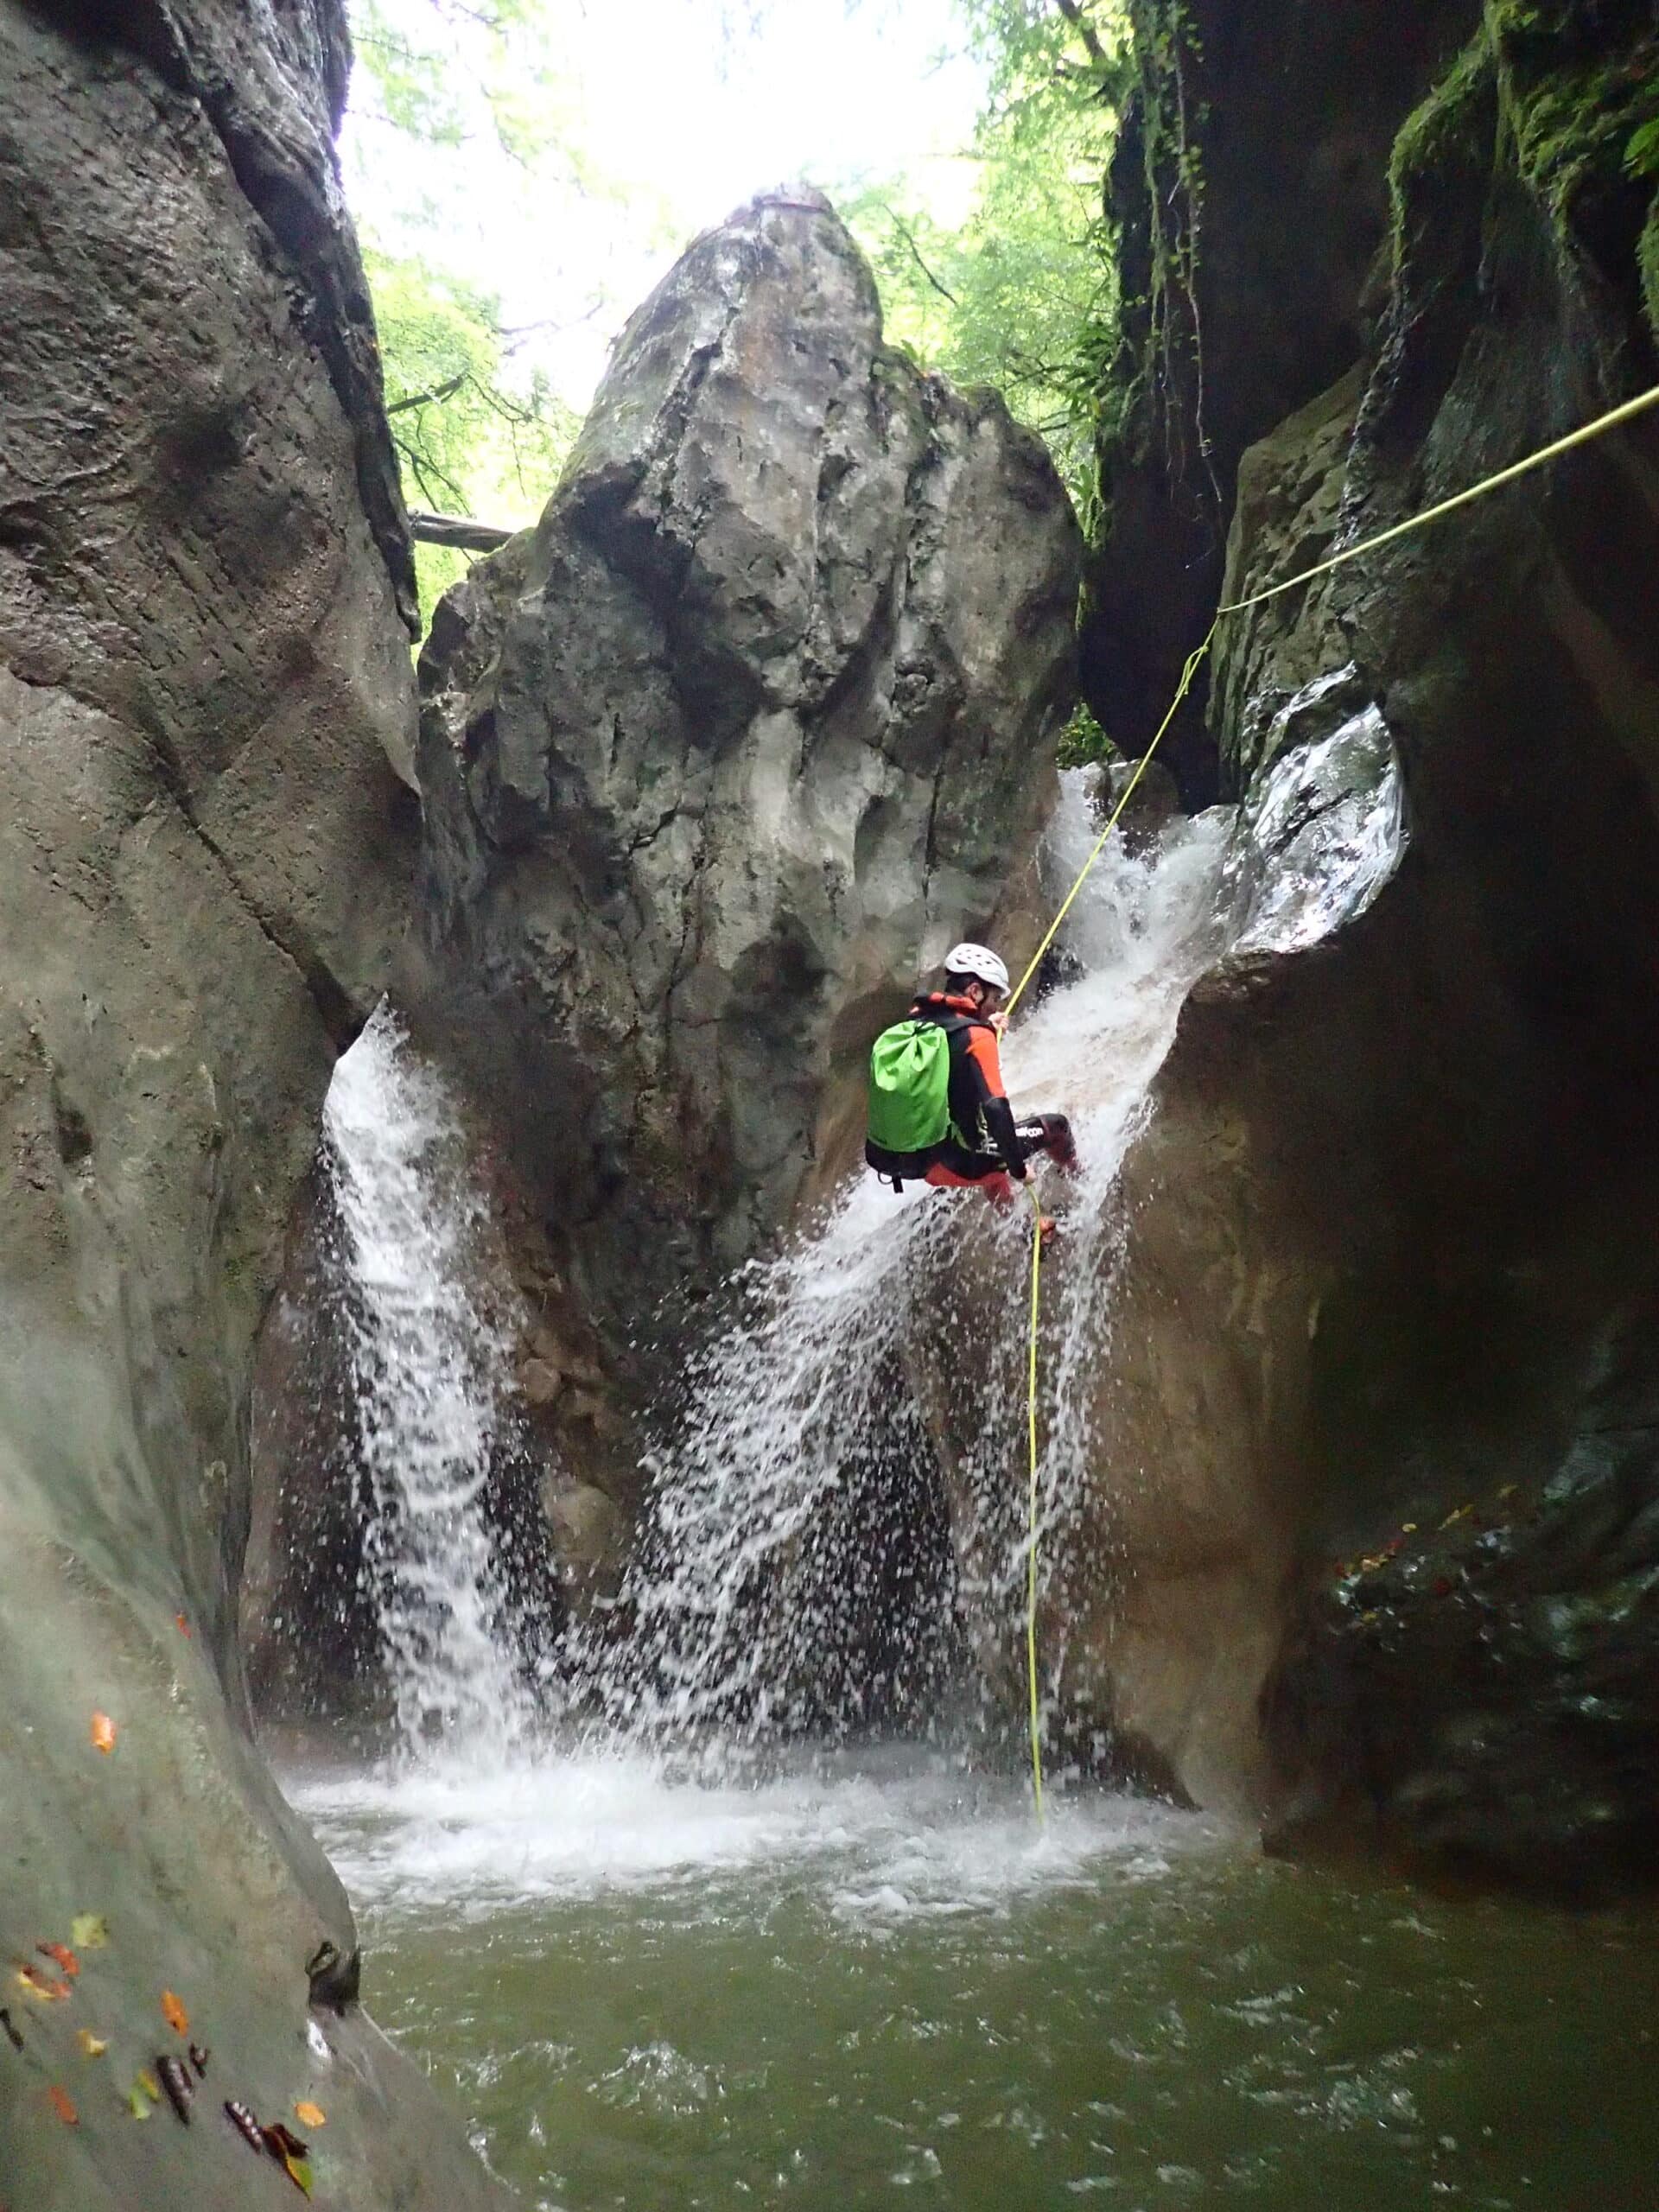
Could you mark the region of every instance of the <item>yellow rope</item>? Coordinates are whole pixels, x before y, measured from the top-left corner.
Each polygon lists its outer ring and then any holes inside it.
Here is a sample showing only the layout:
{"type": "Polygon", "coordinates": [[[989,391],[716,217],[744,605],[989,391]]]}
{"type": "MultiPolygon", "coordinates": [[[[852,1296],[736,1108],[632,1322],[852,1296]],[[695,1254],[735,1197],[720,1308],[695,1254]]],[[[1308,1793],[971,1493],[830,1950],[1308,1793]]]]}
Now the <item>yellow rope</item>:
{"type": "MultiPolygon", "coordinates": [[[[1068,893],[1007,1002],[1005,1012],[1011,1015],[1086,881],[1173,720],[1224,617],[1254,607],[1378,549],[1493,492],[1659,404],[1659,386],[1655,386],[1440,503],[1273,586],[1219,607],[1203,641],[1188,656],[1171,703],[1068,893]]],[[[1044,1819],[1036,1627],[1038,1580],[1038,1442],[1039,1300],[1042,1217],[1035,1192],[1029,1192],[1034,1211],[1028,1372],[1028,1432],[1030,1462],[1028,1513],[1027,1653],[1033,1794],[1038,1818],[1044,1819]]]]}
{"type": "Polygon", "coordinates": [[[1028,1372],[1028,1442],[1029,1447],[1027,1647],[1033,1797],[1038,1822],[1045,1821],[1037,1643],[1039,1469],[1038,1361],[1041,1249],[1043,1240],[1043,1215],[1034,1192],[1027,1187],[1033,1208],[1028,1372]]]}
{"type": "Polygon", "coordinates": [[[1493,492],[1631,419],[1659,403],[1659,386],[1655,386],[1465,490],[1354,546],[1345,550],[1285,581],[1218,609],[1217,618],[1240,612],[1288,591],[1366,553],[1371,552],[1493,492]]]}

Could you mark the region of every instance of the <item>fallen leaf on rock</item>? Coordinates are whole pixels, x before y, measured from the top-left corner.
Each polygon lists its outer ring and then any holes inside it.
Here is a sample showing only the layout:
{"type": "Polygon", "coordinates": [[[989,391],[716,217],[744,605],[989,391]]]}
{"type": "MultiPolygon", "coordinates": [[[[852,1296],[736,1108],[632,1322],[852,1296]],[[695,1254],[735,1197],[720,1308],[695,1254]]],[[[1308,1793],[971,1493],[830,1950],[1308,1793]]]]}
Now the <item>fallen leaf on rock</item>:
{"type": "Polygon", "coordinates": [[[103,1915],[87,1913],[77,1916],[72,1924],[72,1942],[79,1950],[93,1950],[106,1947],[109,1940],[107,1923],[103,1915]]]}
{"type": "Polygon", "coordinates": [[[308,2198],[312,2195],[313,2179],[308,2161],[308,2145],[296,2137],[282,2122],[272,2122],[261,2129],[264,2143],[270,2155],[283,2164],[289,2177],[308,2198]]]}
{"type": "Polygon", "coordinates": [[[107,2040],[96,2036],[88,2029],[83,2028],[79,2031],[77,2040],[83,2055],[89,2058],[102,2056],[107,2050],[107,2040]]]}
{"type": "Polygon", "coordinates": [[[323,2127],[327,2123],[325,2113],[315,2103],[308,2101],[298,2101],[293,2107],[296,2119],[303,2125],[313,2129],[323,2127]]]}
{"type": "Polygon", "coordinates": [[[1465,1503],[1447,1515],[1440,1525],[1440,1529],[1443,1531],[1451,1528],[1469,1517],[1474,1510],[1472,1504],[1465,1503]]]}
{"type": "Polygon", "coordinates": [[[189,2024],[188,2015],[178,1997],[170,1990],[163,1990],[162,1996],[162,2010],[169,2025],[181,2036],[188,2035],[189,2024]]]}
{"type": "Polygon", "coordinates": [[[78,1977],[80,1969],[79,1961],[73,1951],[65,1946],[55,1942],[39,1942],[35,1947],[38,1953],[58,1965],[66,1977],[72,1979],[78,1977]]]}
{"type": "Polygon", "coordinates": [[[108,1714],[95,1711],[92,1718],[91,1738],[94,1748],[101,1753],[107,1755],[114,1751],[117,1734],[116,1725],[108,1714]]]}
{"type": "Polygon", "coordinates": [[[127,2105],[131,2116],[137,2120],[147,2120],[157,2099],[150,2094],[144,2085],[145,2077],[141,2076],[133,2085],[128,2094],[127,2105]]]}
{"type": "Polygon", "coordinates": [[[1408,1535],[1416,1533],[1418,1529],[1418,1524],[1414,1522],[1407,1522],[1402,1524],[1402,1533],[1408,1535]]]}
{"type": "Polygon", "coordinates": [[[192,1630],[186,1616],[181,1612],[175,1615],[175,1622],[181,1632],[188,1638],[192,1636],[192,1630]]]}
{"type": "Polygon", "coordinates": [[[16,1977],[18,1982],[33,1994],[48,2001],[63,2001],[72,1994],[68,1981],[48,1974],[30,1963],[19,1968],[16,1977]]]}
{"type": "Polygon", "coordinates": [[[151,2102],[159,2102],[161,2095],[160,2088],[154,2077],[149,2071],[141,2069],[136,2079],[137,2086],[141,2088],[151,2102]]]}
{"type": "Polygon", "coordinates": [[[52,2085],[48,2092],[57,2116],[64,2124],[71,2126],[78,2125],[79,2117],[76,2107],[66,2091],[57,2085],[52,2085]]]}

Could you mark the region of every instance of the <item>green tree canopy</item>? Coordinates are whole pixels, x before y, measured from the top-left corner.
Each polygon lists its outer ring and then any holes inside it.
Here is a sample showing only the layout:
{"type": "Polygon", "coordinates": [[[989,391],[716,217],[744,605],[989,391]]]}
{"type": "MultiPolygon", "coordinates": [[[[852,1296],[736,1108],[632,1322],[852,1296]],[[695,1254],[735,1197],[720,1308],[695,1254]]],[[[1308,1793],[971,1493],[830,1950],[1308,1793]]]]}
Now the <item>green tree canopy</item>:
{"type": "MultiPolygon", "coordinates": [[[[569,94],[549,59],[558,50],[551,0],[353,0],[352,25],[359,60],[353,104],[356,196],[378,212],[364,226],[365,258],[380,335],[389,418],[410,505],[515,524],[533,520],[552,487],[577,426],[532,355],[540,323],[509,327],[496,295],[435,252],[432,241],[450,232],[437,219],[441,203],[483,155],[524,194],[549,193],[550,181],[578,194],[595,186],[569,94]]],[[[416,556],[424,609],[466,569],[465,554],[423,544],[416,556]]],[[[577,302],[571,318],[594,312],[599,302],[577,302]]]]}
{"type": "Polygon", "coordinates": [[[865,187],[844,209],[878,273],[891,339],[961,384],[991,384],[1003,391],[1014,412],[1046,438],[1081,509],[1089,504],[1096,411],[1105,366],[1116,345],[1116,302],[1103,202],[1103,181],[1131,69],[1127,19],[1113,0],[958,0],[966,35],[987,65],[990,92],[970,149],[978,177],[967,219],[953,228],[931,218],[914,183],[904,175],[865,187]]]}

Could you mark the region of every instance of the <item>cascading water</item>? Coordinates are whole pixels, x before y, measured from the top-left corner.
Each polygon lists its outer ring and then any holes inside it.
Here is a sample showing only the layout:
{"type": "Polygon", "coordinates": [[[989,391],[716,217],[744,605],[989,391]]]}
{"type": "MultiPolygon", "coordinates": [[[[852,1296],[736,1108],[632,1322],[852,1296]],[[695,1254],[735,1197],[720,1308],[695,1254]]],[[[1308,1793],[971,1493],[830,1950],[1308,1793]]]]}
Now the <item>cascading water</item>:
{"type": "MultiPolygon", "coordinates": [[[[703,1357],[687,1419],[655,1471],[654,1517],[632,1579],[635,1634],[602,1685],[613,1719],[670,1737],[710,1726],[752,1742],[823,1723],[826,1677],[892,1609],[892,1528],[882,1522],[897,1484],[914,1492],[931,1446],[900,1355],[951,1297],[952,1249],[966,1218],[985,1233],[983,1200],[909,1187],[901,1199],[868,1177],[855,1185],[817,1232],[748,1274],[741,1317],[703,1357]]],[[[1063,1109],[1072,1117],[1084,1170],[1065,1197],[1061,1293],[1046,1325],[1044,1517],[1052,1529],[1082,1487],[1089,1451],[1082,1384],[1099,1355],[1112,1293],[1113,1187],[1119,1164],[1192,982],[1223,944],[1233,898],[1228,861],[1231,812],[1217,809],[1196,821],[1178,819],[1143,849],[1109,845],[1069,918],[1066,944],[1084,972],[1050,995],[1008,1037],[1003,1064],[1018,1108],[1063,1109]]],[[[976,1325],[1004,1339],[1003,1382],[981,1427],[1001,1478],[1023,1439],[1023,1403],[1014,1404],[1027,1218],[1022,1209],[1002,1224],[1008,1299],[976,1325]]],[[[1071,774],[1050,838],[1049,873],[1062,887],[1074,878],[1095,835],[1084,776],[1071,774]]],[[[1022,1541],[1007,1512],[963,1571],[987,1580],[980,1606],[1007,1607],[1022,1572],[1022,1541]]],[[[938,1588],[907,1624],[912,1638],[938,1637],[938,1588]]],[[[1016,1486],[995,1478],[987,1484],[1007,1504],[1016,1486]]]]}
{"type": "Polygon", "coordinates": [[[500,1430],[507,1345],[474,1287],[483,1279],[479,1249],[487,1208],[468,1172],[460,1122],[440,1077],[414,1054],[393,1011],[383,1005],[336,1070],[324,1117],[324,1157],[340,1225],[341,1288],[360,1451],[373,1503],[364,1548],[401,1740],[410,1752],[440,1739],[480,1759],[498,1758],[522,1736],[526,1705],[504,1629],[505,1599],[482,1506],[493,1445],[500,1430]]]}

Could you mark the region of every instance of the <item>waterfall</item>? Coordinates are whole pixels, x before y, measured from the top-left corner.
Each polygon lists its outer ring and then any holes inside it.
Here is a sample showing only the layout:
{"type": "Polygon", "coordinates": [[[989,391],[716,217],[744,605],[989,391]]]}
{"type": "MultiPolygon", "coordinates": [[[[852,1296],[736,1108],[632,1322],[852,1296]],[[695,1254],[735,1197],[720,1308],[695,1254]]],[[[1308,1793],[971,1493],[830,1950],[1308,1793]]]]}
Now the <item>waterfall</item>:
{"type": "Polygon", "coordinates": [[[414,1053],[395,1014],[384,1004],[336,1069],[324,1116],[324,1160],[340,1220],[340,1299],[348,1342],[360,1458],[372,1500],[364,1551],[402,1743],[409,1752],[437,1740],[488,1757],[518,1739],[526,1713],[504,1624],[505,1601],[484,1510],[493,1448],[499,1432],[509,1346],[486,1305],[481,1244],[488,1209],[468,1166],[457,1114],[439,1076],[414,1053]]]}
{"type": "MultiPolygon", "coordinates": [[[[1011,1293],[992,1318],[1014,1382],[1027,1215],[992,1219],[982,1198],[908,1186],[901,1198],[868,1176],[852,1186],[817,1229],[744,1276],[737,1319],[701,1358],[688,1414],[653,1467],[653,1512],[628,1592],[634,1633],[597,1671],[612,1719],[668,1736],[710,1728],[755,1740],[822,1724],[825,1688],[895,1605],[907,1612],[901,1634],[926,1644],[950,1590],[919,1591],[891,1525],[895,1487],[914,1506],[932,1450],[903,1357],[925,1330],[950,1326],[953,1241],[963,1231],[998,1239],[1011,1293]]],[[[1084,1167],[1065,1197],[1063,1289],[1046,1328],[1044,1513],[1057,1524],[1084,1480],[1090,1446],[1081,1408],[1112,1292],[1115,1176],[1192,981],[1224,944],[1231,906],[1230,809],[1173,822],[1146,848],[1108,847],[1070,918],[1065,943],[1081,974],[1050,994],[1008,1033],[1003,1065],[1017,1110],[1059,1109],[1071,1116],[1084,1167]]],[[[1071,772],[1047,846],[1047,874],[1060,891],[1072,880],[1096,833],[1084,776],[1071,772]]],[[[1010,1522],[988,1567],[957,1564],[1011,1592],[1022,1557],[1010,1522]]],[[[990,1446],[1006,1459],[1024,1432],[1010,1386],[989,1417],[990,1446]]],[[[925,1675],[929,1651],[907,1655],[925,1675]]]]}
{"type": "MultiPolygon", "coordinates": [[[[965,1635],[987,1679],[1005,1669],[1024,1576],[1024,1465],[1026,1211],[995,1215],[978,1194],[891,1190],[865,1175],[810,1230],[728,1285],[728,1321],[691,1359],[685,1410],[649,1459],[651,1509],[620,1602],[571,1627],[546,1688],[622,1734],[728,1750],[845,1726],[914,1719],[962,1668],[965,1635]],[[952,1429],[955,1494],[936,1480],[942,1426],[952,1429]]],[[[1369,899],[1397,850],[1399,803],[1391,753],[1363,716],[1274,766],[1256,805],[1172,819],[1155,836],[1109,843],[1071,912],[1063,942],[1071,975],[1023,1013],[1004,1043],[1003,1064],[1017,1111],[1061,1110],[1073,1121],[1083,1173],[1063,1189],[1046,1169],[1046,1202],[1063,1216],[1042,1322],[1042,1556],[1063,1573],[1069,1536],[1109,1440],[1092,1433],[1124,1249],[1116,1181],[1192,983],[1230,946],[1299,944],[1369,899]]],[[[340,1218],[353,1377],[374,1513],[365,1547],[402,1737],[411,1746],[440,1736],[497,1754],[525,1741],[528,1701],[510,1656],[506,1598],[483,1510],[510,1350],[482,1289],[487,1211],[449,1095],[384,1008],[339,1069],[326,1116],[327,1157],[340,1218]]],[[[1058,899],[1096,835],[1087,778],[1071,772],[1046,843],[1047,890],[1058,899]]],[[[1058,1605],[1047,1659],[1053,1681],[1064,1665],[1065,1605],[1058,1605]]]]}

